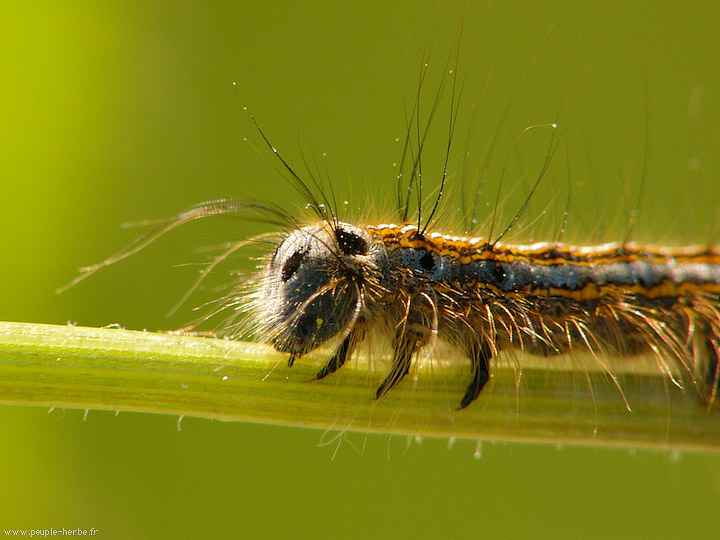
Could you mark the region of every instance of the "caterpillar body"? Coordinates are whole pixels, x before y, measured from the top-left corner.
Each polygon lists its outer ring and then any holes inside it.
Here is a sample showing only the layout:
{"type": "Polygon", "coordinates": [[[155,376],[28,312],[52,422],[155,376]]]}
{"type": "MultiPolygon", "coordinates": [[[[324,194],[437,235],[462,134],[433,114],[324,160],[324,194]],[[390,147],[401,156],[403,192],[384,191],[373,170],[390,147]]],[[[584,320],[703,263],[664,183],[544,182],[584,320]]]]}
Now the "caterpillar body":
{"type": "Polygon", "coordinates": [[[695,381],[706,403],[714,400],[718,385],[718,352],[720,348],[720,251],[704,248],[656,248],[616,244],[587,247],[571,247],[555,244],[506,246],[476,238],[451,237],[419,229],[414,225],[354,225],[337,221],[302,227],[286,235],[260,273],[258,293],[251,303],[263,334],[268,336],[276,349],[290,354],[289,364],[330,339],[342,336],[341,344],[315,377],[322,379],[342,367],[370,329],[386,329],[392,340],[393,357],[390,370],[374,394],[378,399],[404,379],[417,352],[440,338],[460,349],[471,362],[471,378],[459,407],[465,408],[475,400],[490,377],[491,359],[502,350],[513,348],[547,357],[578,350],[600,355],[632,356],[652,350],[660,366],[672,377],[672,366],[679,364],[695,381]]]}

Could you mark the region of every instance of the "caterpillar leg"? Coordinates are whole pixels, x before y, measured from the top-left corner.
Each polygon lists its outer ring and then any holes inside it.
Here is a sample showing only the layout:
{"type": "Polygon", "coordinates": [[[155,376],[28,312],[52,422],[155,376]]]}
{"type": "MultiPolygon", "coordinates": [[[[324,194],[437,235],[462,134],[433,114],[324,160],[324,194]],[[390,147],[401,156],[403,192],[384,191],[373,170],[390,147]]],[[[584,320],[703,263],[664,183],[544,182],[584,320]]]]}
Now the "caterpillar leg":
{"type": "Polygon", "coordinates": [[[365,327],[359,321],[353,329],[343,341],[338,349],[331,358],[316,375],[314,380],[319,380],[324,378],[333,373],[343,366],[346,361],[355,349],[357,345],[365,339],[365,327]]]}
{"type": "Polygon", "coordinates": [[[489,361],[492,356],[492,352],[491,348],[486,340],[472,340],[472,342],[465,347],[465,354],[471,359],[472,379],[468,386],[459,406],[458,410],[464,409],[472,403],[478,396],[490,377],[489,370],[489,361]]]}
{"type": "MultiPolygon", "coordinates": [[[[429,331],[424,332],[413,329],[401,328],[396,335],[394,349],[394,355],[390,371],[377,389],[375,398],[379,399],[400,382],[409,371],[412,358],[417,350],[427,343],[427,335],[429,331]]],[[[425,328],[420,328],[420,330],[428,330],[425,328]]]]}
{"type": "Polygon", "coordinates": [[[720,336],[713,335],[707,339],[706,346],[707,355],[703,374],[704,386],[701,390],[701,400],[710,408],[717,403],[720,391],[720,336]]]}

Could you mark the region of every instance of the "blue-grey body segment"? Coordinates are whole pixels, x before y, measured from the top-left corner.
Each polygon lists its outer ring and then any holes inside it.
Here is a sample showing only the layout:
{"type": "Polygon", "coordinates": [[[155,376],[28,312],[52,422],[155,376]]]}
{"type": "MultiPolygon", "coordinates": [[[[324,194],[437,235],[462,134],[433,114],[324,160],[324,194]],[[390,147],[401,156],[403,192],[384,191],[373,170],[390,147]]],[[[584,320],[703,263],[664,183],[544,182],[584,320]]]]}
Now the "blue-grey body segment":
{"type": "Polygon", "coordinates": [[[677,263],[671,259],[666,262],[653,262],[638,260],[589,266],[565,262],[557,264],[532,264],[522,259],[508,263],[490,259],[462,262],[454,257],[437,255],[422,248],[402,248],[390,253],[390,263],[409,270],[415,275],[449,283],[461,283],[480,282],[506,292],[525,290],[557,288],[574,291],[583,289],[590,283],[600,286],[616,285],[623,287],[638,285],[648,289],[659,285],[667,280],[677,284],[688,282],[699,283],[720,283],[720,266],[708,263],[677,263]],[[427,265],[427,256],[432,256],[433,264],[427,265]]]}

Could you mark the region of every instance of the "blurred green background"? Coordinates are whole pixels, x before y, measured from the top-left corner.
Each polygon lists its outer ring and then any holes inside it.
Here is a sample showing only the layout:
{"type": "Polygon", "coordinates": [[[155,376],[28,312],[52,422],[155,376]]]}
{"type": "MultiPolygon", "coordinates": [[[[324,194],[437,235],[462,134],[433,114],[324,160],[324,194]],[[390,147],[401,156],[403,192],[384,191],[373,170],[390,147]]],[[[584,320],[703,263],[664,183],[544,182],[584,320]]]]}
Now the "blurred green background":
{"type": "MultiPolygon", "coordinates": [[[[170,216],[200,201],[224,196],[269,198],[291,209],[302,204],[279,175],[244,140],[260,143],[231,86],[233,81],[275,145],[300,169],[302,153],[326,164],[337,191],[359,209],[366,193],[390,188],[404,130],[404,100],[412,100],[423,49],[432,41],[431,66],[443,66],[462,19],[467,81],[453,164],[459,165],[472,118],[470,153],[477,157],[500,125],[491,170],[501,170],[505,161],[537,169],[546,153],[548,134],[538,130],[513,149],[508,145],[525,126],[560,120],[564,141],[529,215],[536,217],[548,206],[550,218],[523,238],[558,234],[558,213],[571,193],[566,240],[589,242],[623,234],[644,174],[646,181],[635,238],[660,242],[709,242],[717,231],[718,189],[717,127],[720,123],[720,9],[716,2],[525,2],[469,3],[463,20],[461,3],[428,1],[356,2],[6,2],[0,24],[2,84],[0,92],[0,228],[2,235],[0,319],[95,326],[117,323],[132,329],[172,329],[194,318],[190,308],[167,320],[165,313],[187,288],[197,269],[179,264],[201,259],[194,249],[264,230],[228,222],[190,226],[59,296],[53,291],[74,277],[79,266],[100,261],[139,233],[118,227],[123,222],[170,216]]],[[[72,411],[0,407],[0,528],[99,528],[99,538],[711,538],[717,536],[720,457],[604,448],[562,448],[485,442],[478,460],[474,443],[351,435],[341,440],[315,431],[184,419],[140,414],[72,411]]],[[[510,208],[525,193],[528,179],[509,171],[503,189],[510,208]]],[[[443,151],[444,135],[436,133],[435,153],[443,151]]],[[[494,202],[494,189],[486,189],[480,199],[494,202]]]]}

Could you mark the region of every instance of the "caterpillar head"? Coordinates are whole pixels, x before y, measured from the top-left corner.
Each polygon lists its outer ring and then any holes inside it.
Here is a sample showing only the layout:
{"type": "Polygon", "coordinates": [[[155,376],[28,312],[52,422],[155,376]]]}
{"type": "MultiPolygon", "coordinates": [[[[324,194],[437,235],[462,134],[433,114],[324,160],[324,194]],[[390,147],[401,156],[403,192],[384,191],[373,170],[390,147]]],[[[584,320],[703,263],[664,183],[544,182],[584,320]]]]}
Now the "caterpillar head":
{"type": "Polygon", "coordinates": [[[328,340],[350,329],[365,308],[365,292],[368,282],[373,279],[386,256],[384,247],[381,242],[374,241],[365,229],[341,222],[317,224],[300,228],[288,234],[278,246],[263,272],[256,311],[260,325],[267,329],[273,345],[278,351],[291,353],[291,360],[312,350],[328,340]]]}

